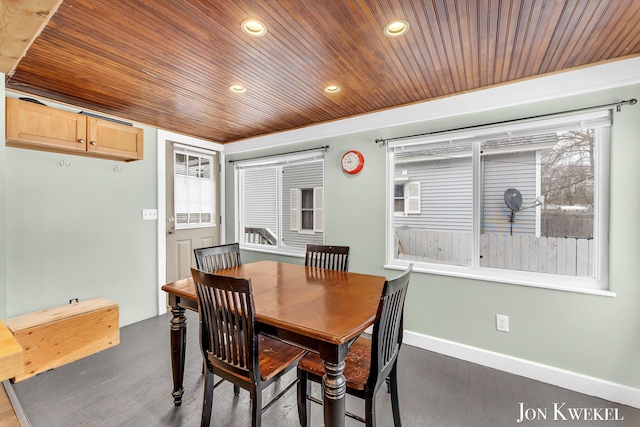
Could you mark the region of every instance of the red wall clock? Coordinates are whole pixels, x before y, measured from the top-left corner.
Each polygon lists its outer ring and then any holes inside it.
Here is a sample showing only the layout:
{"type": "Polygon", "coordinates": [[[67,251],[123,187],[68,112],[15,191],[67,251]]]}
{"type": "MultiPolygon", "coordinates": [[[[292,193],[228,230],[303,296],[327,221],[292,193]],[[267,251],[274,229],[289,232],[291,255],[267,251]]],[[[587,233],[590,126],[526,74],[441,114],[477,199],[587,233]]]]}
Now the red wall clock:
{"type": "Polygon", "coordinates": [[[341,164],[343,171],[349,174],[356,174],[361,171],[364,165],[364,159],[363,155],[359,151],[353,150],[349,150],[343,155],[341,160],[341,164]]]}

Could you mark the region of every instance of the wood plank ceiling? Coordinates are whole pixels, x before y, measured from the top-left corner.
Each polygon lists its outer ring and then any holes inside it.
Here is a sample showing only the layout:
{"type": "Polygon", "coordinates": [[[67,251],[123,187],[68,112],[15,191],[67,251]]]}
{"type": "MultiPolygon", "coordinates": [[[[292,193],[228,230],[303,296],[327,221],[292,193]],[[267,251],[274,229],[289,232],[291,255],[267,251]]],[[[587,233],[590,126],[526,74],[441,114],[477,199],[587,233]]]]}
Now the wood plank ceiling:
{"type": "Polygon", "coordinates": [[[63,0],[9,0],[0,2],[0,73],[11,74],[19,61],[27,51],[30,45],[47,23],[60,4],[63,0]]]}
{"type": "Polygon", "coordinates": [[[5,83],[8,89],[185,134],[224,143],[345,118],[589,64],[640,54],[640,1],[636,0],[286,0],[193,0],[152,2],[133,0],[65,0],[5,83]],[[252,38],[241,31],[240,23],[249,18],[260,19],[268,28],[263,37],[252,38]],[[404,19],[411,25],[408,33],[395,39],[384,36],[383,29],[393,19],[404,19]],[[248,88],[245,93],[231,93],[227,87],[238,83],[248,88]],[[323,88],[333,83],[343,89],[335,94],[324,93],[323,88]]]}

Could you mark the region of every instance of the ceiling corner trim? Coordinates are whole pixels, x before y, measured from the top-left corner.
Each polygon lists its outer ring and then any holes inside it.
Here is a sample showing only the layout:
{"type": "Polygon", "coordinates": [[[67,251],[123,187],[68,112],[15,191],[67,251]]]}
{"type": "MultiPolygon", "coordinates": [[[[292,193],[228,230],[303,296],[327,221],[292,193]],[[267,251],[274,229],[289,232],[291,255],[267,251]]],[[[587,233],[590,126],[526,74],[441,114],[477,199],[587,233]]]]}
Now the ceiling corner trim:
{"type": "Polygon", "coordinates": [[[206,140],[161,129],[157,129],[157,141],[159,146],[164,146],[165,142],[169,141],[191,146],[199,148],[221,152],[223,152],[225,145],[206,140]]]}

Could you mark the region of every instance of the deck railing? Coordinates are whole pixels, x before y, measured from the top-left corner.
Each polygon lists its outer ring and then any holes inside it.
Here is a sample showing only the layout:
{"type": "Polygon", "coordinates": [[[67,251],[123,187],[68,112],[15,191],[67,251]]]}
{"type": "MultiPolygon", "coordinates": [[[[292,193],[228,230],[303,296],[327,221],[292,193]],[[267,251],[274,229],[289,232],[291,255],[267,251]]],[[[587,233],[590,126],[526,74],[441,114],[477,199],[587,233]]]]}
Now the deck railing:
{"type": "Polygon", "coordinates": [[[275,235],[267,228],[249,227],[245,227],[244,234],[245,232],[245,237],[244,242],[247,243],[263,244],[268,245],[277,245],[277,239],[275,235]]]}

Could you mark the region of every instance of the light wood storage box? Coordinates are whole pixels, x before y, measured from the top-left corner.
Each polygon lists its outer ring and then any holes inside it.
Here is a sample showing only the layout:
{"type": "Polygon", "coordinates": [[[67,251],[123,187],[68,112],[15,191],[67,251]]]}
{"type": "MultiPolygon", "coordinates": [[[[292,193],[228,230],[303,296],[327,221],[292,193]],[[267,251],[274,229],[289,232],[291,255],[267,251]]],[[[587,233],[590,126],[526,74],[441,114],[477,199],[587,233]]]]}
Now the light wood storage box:
{"type": "Polygon", "coordinates": [[[0,319],[0,382],[15,376],[22,372],[23,368],[23,350],[7,327],[4,324],[0,319]]]}
{"type": "Polygon", "coordinates": [[[119,344],[119,306],[106,298],[96,298],[81,302],[48,309],[8,319],[7,325],[23,349],[24,371],[13,379],[17,382],[32,377],[40,373],[80,359],[108,348],[119,344]]]}

